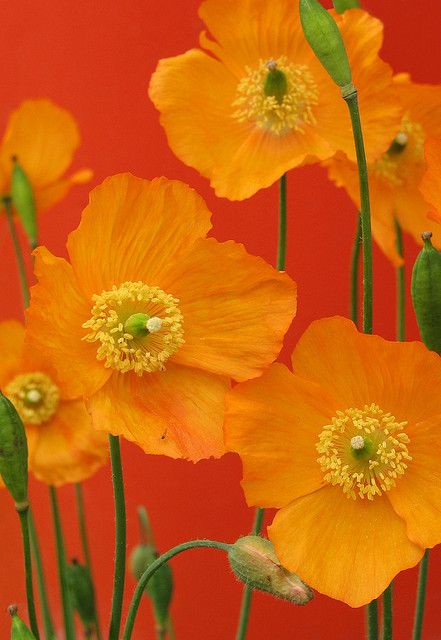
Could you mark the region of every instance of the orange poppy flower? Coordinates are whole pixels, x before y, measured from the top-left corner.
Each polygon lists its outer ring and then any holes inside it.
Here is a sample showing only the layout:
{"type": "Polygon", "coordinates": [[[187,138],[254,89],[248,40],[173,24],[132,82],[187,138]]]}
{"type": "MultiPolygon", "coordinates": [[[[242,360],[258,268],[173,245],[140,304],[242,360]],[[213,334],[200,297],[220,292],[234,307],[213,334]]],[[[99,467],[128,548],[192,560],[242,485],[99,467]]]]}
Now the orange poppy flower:
{"type": "Polygon", "coordinates": [[[242,245],[204,237],[210,228],[210,214],[203,200],[185,184],[160,178],[151,182],[124,174],[109,178],[93,192],[78,229],[70,234],[67,246],[71,264],[41,248],[36,251],[36,273],[40,282],[33,287],[29,314],[29,340],[44,351],[71,395],[86,395],[95,427],[134,440],[148,452],[195,460],[223,454],[224,449],[222,431],[225,393],[229,387],[229,377],[241,380],[259,375],[277,356],[285,333],[295,313],[296,299],[295,285],[287,275],[276,271],[261,259],[248,255],[242,245]]]}
{"type": "Polygon", "coordinates": [[[25,100],[10,116],[0,147],[0,197],[9,195],[12,166],[12,158],[16,158],[26,173],[33,188],[37,211],[49,208],[64,197],[72,185],[89,181],[93,175],[90,169],[82,169],[67,177],[64,175],[72,161],[74,154],[80,143],[80,137],[77,124],[69,112],[46,99],[35,100],[25,100]]]}
{"type": "Polygon", "coordinates": [[[48,364],[45,356],[29,349],[24,349],[24,327],[16,321],[1,322],[0,341],[1,358],[0,371],[0,387],[5,395],[12,401],[25,425],[29,451],[29,468],[38,479],[48,484],[56,486],[66,483],[80,482],[90,476],[107,461],[107,441],[105,435],[93,429],[91,419],[82,400],[68,398],[65,387],[54,371],[48,364]]]}
{"type": "MultiPolygon", "coordinates": [[[[176,57],[161,60],[151,80],[148,94],[161,114],[161,123],[166,131],[169,145],[179,158],[209,179],[218,196],[241,200],[272,184],[288,170],[301,164],[329,158],[340,148],[354,159],[355,153],[350,120],[339,90],[317,60],[303,35],[296,3],[289,0],[246,0],[241,2],[229,0],[207,0],[200,5],[199,14],[215,40],[202,31],[200,43],[207,53],[196,48],[176,57]]],[[[388,148],[388,131],[397,128],[402,112],[387,90],[392,80],[391,70],[377,55],[382,43],[382,23],[361,10],[352,10],[335,17],[341,29],[353,71],[354,83],[358,87],[365,135],[370,142],[370,152],[375,158],[388,148]]]]}
{"type": "Polygon", "coordinates": [[[425,199],[435,210],[432,209],[428,215],[430,219],[441,222],[441,138],[432,138],[427,140],[424,146],[424,150],[426,165],[426,170],[423,176],[419,187],[422,194],[425,199]]]}
{"type": "MultiPolygon", "coordinates": [[[[399,74],[394,80],[396,95],[404,109],[404,116],[398,128],[394,128],[395,137],[391,137],[388,151],[368,166],[371,206],[373,236],[385,255],[397,266],[404,263],[395,246],[395,217],[405,232],[412,235],[418,244],[421,244],[421,234],[427,227],[427,217],[430,207],[420,192],[418,186],[425,169],[424,156],[424,141],[434,136],[441,136],[441,86],[436,86],[412,83],[406,74],[399,74]]],[[[356,165],[342,154],[338,155],[328,163],[330,177],[339,186],[343,186],[358,208],[359,206],[358,175],[356,165]]],[[[437,241],[435,233],[434,244],[441,248],[441,233],[437,241]]]]}
{"type": "Polygon", "coordinates": [[[441,386],[441,358],[417,342],[407,343],[389,342],[377,336],[360,334],[349,320],[337,317],[315,321],[302,336],[292,356],[293,374],[282,364],[274,364],[259,378],[239,385],[227,396],[226,427],[226,449],[239,452],[243,463],[243,486],[248,504],[279,509],[268,532],[281,563],[318,591],[356,607],[366,604],[379,595],[399,571],[414,566],[422,557],[424,550],[441,542],[441,469],[440,464],[441,386]]]}

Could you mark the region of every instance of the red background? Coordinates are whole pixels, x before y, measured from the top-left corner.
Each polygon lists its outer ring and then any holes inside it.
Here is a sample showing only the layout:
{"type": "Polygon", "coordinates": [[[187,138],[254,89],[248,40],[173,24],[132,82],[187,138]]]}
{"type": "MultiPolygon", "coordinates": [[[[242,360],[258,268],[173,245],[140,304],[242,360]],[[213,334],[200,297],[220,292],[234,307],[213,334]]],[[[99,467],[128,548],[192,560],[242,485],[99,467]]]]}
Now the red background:
{"type": "MultiPolygon", "coordinates": [[[[249,251],[274,262],[276,249],[277,186],[264,190],[248,201],[236,204],[215,197],[206,180],[179,162],[169,150],[156,113],[147,96],[147,84],[159,58],[181,53],[196,45],[201,24],[197,16],[198,0],[106,0],[18,0],[0,3],[1,94],[0,131],[4,128],[10,110],[27,97],[47,97],[72,111],[79,123],[84,141],[74,161],[74,169],[89,165],[95,170],[94,186],[106,176],[127,170],[147,179],[161,174],[188,182],[205,197],[214,215],[214,234],[221,240],[232,238],[245,243],[249,251]]],[[[241,475],[240,461],[233,455],[197,464],[146,456],[135,446],[123,443],[123,457],[127,495],[129,549],[137,541],[136,505],[143,502],[149,509],[161,551],[187,539],[204,537],[230,541],[250,530],[253,513],[245,505],[239,483],[241,475]]],[[[287,354],[311,319],[348,312],[348,266],[355,224],[354,210],[344,192],[330,184],[320,167],[308,167],[289,173],[289,228],[287,270],[299,284],[299,311],[287,341],[287,354]]],[[[201,550],[187,553],[173,560],[176,588],[172,611],[177,639],[221,640],[234,637],[241,592],[221,552],[201,550]]],[[[382,56],[398,71],[410,71],[415,81],[441,83],[439,36],[441,5],[435,0],[424,2],[364,0],[363,5],[385,22],[385,43],[382,56]]],[[[362,638],[363,613],[319,595],[308,607],[298,608],[256,593],[248,637],[252,640],[294,637],[298,640],[362,638]]],[[[99,579],[99,607],[102,621],[108,619],[113,567],[113,508],[109,467],[105,468],[84,485],[95,571],[99,579]]],[[[8,495],[0,493],[1,580],[0,585],[0,638],[8,637],[9,622],[5,611],[7,604],[15,600],[25,612],[24,584],[18,523],[8,495]]],[[[77,226],[90,186],[76,187],[62,203],[41,218],[41,239],[55,254],[63,255],[67,233],[77,226]]],[[[47,488],[32,481],[31,490],[56,620],[61,622],[47,488]]],[[[384,257],[375,248],[375,332],[394,338],[394,272],[384,257]]],[[[17,276],[4,221],[0,221],[0,248],[2,264],[0,271],[0,318],[21,317],[17,276]]],[[[417,570],[403,572],[396,582],[396,638],[409,638],[417,570]]],[[[431,559],[425,638],[441,638],[440,605],[441,553],[435,550],[431,559]]],[[[70,555],[80,555],[72,486],[59,491],[70,555]]],[[[149,604],[145,600],[133,636],[137,639],[153,637],[149,604]]],[[[414,318],[408,304],[409,338],[417,338],[414,318]]],[[[405,247],[410,265],[417,249],[409,238],[405,247]]],[[[127,577],[127,600],[133,589],[133,580],[127,577]]]]}

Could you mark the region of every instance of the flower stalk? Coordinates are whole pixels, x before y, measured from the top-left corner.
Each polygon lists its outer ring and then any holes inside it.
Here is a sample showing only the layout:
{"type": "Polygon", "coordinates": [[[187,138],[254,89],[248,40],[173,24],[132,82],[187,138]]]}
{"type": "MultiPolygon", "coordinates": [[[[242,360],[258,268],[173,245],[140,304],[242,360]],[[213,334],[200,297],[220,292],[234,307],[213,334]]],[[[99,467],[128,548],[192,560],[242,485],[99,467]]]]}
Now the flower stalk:
{"type": "MultiPolygon", "coordinates": [[[[405,341],[405,268],[403,264],[397,268],[396,273],[397,299],[396,336],[398,341],[405,341]]],[[[403,258],[403,243],[401,226],[396,218],[395,220],[396,242],[397,253],[403,258]]]]}
{"type": "Polygon", "coordinates": [[[421,640],[422,634],[424,615],[426,595],[426,590],[428,573],[429,555],[429,549],[426,550],[420,563],[417,593],[417,597],[414,620],[412,640],[421,640]]]}
{"type": "Polygon", "coordinates": [[[43,566],[38,538],[31,509],[29,510],[28,517],[29,532],[31,549],[36,573],[38,591],[43,620],[44,635],[46,640],[55,640],[56,638],[50,610],[46,587],[43,566]]]}
{"type": "Polygon", "coordinates": [[[10,197],[4,197],[2,201],[6,214],[9,231],[13,245],[19,276],[24,309],[26,309],[29,305],[30,297],[23,256],[15,225],[13,218],[12,205],[10,197]]]}

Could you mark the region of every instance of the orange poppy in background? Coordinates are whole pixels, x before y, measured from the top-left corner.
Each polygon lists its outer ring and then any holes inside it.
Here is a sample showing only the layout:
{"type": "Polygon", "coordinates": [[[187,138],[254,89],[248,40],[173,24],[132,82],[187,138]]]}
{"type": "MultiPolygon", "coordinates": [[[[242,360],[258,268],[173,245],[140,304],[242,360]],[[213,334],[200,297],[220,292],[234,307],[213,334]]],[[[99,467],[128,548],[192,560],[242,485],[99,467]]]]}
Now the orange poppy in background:
{"type": "Polygon", "coordinates": [[[86,409],[84,401],[80,399],[69,399],[66,393],[66,388],[49,365],[45,356],[24,348],[24,327],[16,321],[1,322],[0,341],[0,348],[2,356],[0,366],[0,389],[14,404],[25,426],[29,452],[29,468],[38,479],[50,485],[58,486],[67,483],[77,483],[91,476],[99,468],[107,462],[107,440],[104,434],[93,429],[91,419],[86,409]]]}
{"type": "Polygon", "coordinates": [[[109,178],[92,192],[78,229],[70,234],[67,246],[71,262],[55,257],[45,248],[37,248],[35,272],[40,282],[33,287],[28,318],[28,340],[43,351],[72,396],[86,395],[95,427],[136,442],[147,452],[194,460],[221,455],[224,451],[222,428],[225,394],[232,378],[242,380],[257,376],[276,358],[296,309],[296,286],[286,274],[277,272],[262,259],[249,255],[241,245],[205,237],[210,228],[210,213],[201,197],[183,183],[162,178],[149,181],[123,174],[109,178]]]}
{"type": "Polygon", "coordinates": [[[431,209],[429,217],[437,222],[441,222],[441,138],[431,138],[426,141],[424,148],[426,166],[426,170],[423,176],[419,187],[422,194],[425,199],[435,210],[431,209]]]}
{"type": "Polygon", "coordinates": [[[72,161],[74,154],[80,143],[80,135],[76,121],[70,113],[47,99],[24,100],[17,109],[10,115],[6,130],[0,145],[0,197],[8,196],[10,192],[10,183],[14,157],[17,160],[29,179],[33,189],[37,211],[41,211],[50,207],[63,198],[73,184],[88,182],[94,173],[89,169],[82,169],[67,177],[65,174],[72,161]]]}
{"type": "MultiPolygon", "coordinates": [[[[318,62],[303,35],[296,3],[289,0],[243,0],[207,0],[200,5],[199,14],[214,39],[210,39],[205,32],[201,32],[200,43],[206,52],[195,48],[182,55],[161,60],[151,80],[149,94],[160,113],[170,147],[179,158],[209,179],[218,196],[241,200],[272,184],[288,170],[307,162],[314,162],[331,157],[339,149],[355,160],[355,152],[349,115],[339,90],[318,62]]],[[[364,131],[372,160],[388,149],[389,132],[398,128],[402,110],[389,90],[392,80],[392,70],[377,56],[382,43],[382,23],[361,10],[352,10],[336,17],[347,48],[355,84],[358,88],[364,131]]]]}
{"type": "MultiPolygon", "coordinates": [[[[394,80],[396,95],[404,110],[404,115],[398,128],[392,129],[389,149],[378,159],[368,166],[372,221],[372,228],[374,239],[385,254],[397,267],[404,263],[396,248],[395,218],[403,230],[412,235],[417,243],[421,245],[421,234],[428,226],[427,216],[431,208],[419,190],[419,184],[425,170],[424,151],[424,142],[433,137],[441,136],[441,86],[411,83],[408,74],[399,74],[394,80]]],[[[357,165],[342,154],[338,155],[327,163],[330,178],[339,186],[343,186],[358,208],[359,196],[357,165]]],[[[441,233],[434,230],[433,244],[441,248],[441,233]]]]}
{"type": "Polygon", "coordinates": [[[425,550],[441,542],[441,475],[440,458],[441,394],[441,358],[419,343],[389,342],[379,337],[358,333],[352,321],[337,317],[314,321],[301,338],[292,356],[293,374],[282,364],[273,364],[260,378],[238,385],[228,394],[225,425],[227,449],[239,453],[243,463],[243,486],[248,504],[279,509],[268,532],[282,565],[296,573],[312,587],[322,593],[357,607],[372,601],[384,590],[399,571],[414,566],[421,558],[425,550]]]}

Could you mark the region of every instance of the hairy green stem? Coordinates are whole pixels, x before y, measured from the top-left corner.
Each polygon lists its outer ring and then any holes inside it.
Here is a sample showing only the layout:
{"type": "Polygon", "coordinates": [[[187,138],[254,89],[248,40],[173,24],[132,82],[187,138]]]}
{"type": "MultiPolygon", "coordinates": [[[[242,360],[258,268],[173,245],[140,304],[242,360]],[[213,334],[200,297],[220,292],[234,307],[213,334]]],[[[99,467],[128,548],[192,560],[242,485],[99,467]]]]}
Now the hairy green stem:
{"type": "Polygon", "coordinates": [[[393,617],[392,602],[393,586],[393,582],[392,582],[383,593],[382,599],[383,601],[382,626],[382,640],[392,640],[393,634],[393,617]]]}
{"type": "MultiPolygon", "coordinates": [[[[398,341],[405,341],[405,268],[403,264],[402,266],[397,267],[396,274],[397,298],[396,336],[398,341]]],[[[402,231],[399,222],[395,219],[396,244],[397,252],[402,258],[404,254],[403,248],[402,231]]]]}
{"type": "Polygon", "coordinates": [[[366,613],[367,635],[367,640],[378,640],[378,604],[377,600],[374,600],[366,606],[366,613]]]}
{"type": "Polygon", "coordinates": [[[212,548],[228,552],[231,545],[226,543],[209,540],[192,540],[178,545],[163,554],[153,562],[143,574],[140,579],[135,589],[129,609],[123,635],[122,640],[130,640],[136,616],[144,590],[150,578],[162,565],[175,556],[187,550],[197,548],[212,548]]]}
{"type": "Polygon", "coordinates": [[[28,516],[28,508],[18,511],[20,521],[22,537],[24,557],[26,584],[26,590],[27,602],[29,621],[32,632],[37,640],[39,640],[39,633],[37,620],[36,616],[34,595],[33,590],[32,564],[31,555],[28,516]]]}
{"type": "Polygon", "coordinates": [[[12,205],[9,197],[4,197],[2,200],[5,210],[9,231],[13,245],[17,266],[20,282],[22,297],[25,310],[29,305],[30,296],[23,256],[15,225],[13,218],[12,205]]]}
{"type": "Polygon", "coordinates": [[[109,632],[109,640],[118,640],[120,632],[123,599],[125,579],[126,547],[126,512],[119,436],[109,435],[109,440],[115,508],[115,551],[114,580],[111,617],[109,632]]]}
{"type": "Polygon", "coordinates": [[[361,230],[361,216],[359,213],[357,220],[356,234],[355,235],[351,258],[350,279],[350,316],[355,325],[358,326],[358,279],[359,273],[360,251],[362,239],[361,230]]]}
{"type": "Polygon", "coordinates": [[[44,574],[43,566],[37,534],[31,509],[29,511],[28,518],[30,541],[32,554],[36,571],[37,583],[38,590],[43,619],[43,623],[45,638],[47,640],[55,640],[56,637],[52,620],[47,593],[44,574]]]}
{"type": "Polygon", "coordinates": [[[412,640],[421,640],[426,596],[426,590],[428,573],[429,551],[427,548],[420,563],[417,593],[412,640]]]}

